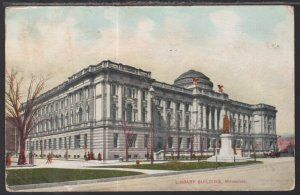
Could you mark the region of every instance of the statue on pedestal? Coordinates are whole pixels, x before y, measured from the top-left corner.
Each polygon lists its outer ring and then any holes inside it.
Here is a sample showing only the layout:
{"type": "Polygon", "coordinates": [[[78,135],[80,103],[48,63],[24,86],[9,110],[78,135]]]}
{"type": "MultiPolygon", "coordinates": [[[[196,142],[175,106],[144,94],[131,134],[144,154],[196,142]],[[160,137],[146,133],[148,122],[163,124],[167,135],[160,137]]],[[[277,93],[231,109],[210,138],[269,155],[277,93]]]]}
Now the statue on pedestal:
{"type": "Polygon", "coordinates": [[[229,134],[230,126],[230,120],[227,114],[224,116],[223,123],[223,133],[225,134],[229,134]]]}

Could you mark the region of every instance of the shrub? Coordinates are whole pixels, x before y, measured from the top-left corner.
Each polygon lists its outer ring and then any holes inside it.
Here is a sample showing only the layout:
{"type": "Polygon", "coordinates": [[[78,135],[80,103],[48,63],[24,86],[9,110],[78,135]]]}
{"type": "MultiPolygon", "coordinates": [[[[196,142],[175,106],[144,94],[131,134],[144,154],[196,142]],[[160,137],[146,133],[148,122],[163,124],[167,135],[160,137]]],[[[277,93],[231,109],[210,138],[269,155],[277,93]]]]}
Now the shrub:
{"type": "Polygon", "coordinates": [[[140,160],[136,160],[136,165],[140,165],[140,160]]]}

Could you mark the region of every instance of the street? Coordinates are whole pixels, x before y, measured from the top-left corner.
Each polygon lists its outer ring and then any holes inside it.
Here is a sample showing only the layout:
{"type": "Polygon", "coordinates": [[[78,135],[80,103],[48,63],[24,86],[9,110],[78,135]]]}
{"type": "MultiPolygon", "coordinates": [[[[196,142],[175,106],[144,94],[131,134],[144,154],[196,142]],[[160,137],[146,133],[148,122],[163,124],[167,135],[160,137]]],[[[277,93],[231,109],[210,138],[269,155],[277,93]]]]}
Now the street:
{"type": "Polygon", "coordinates": [[[46,191],[242,191],[260,191],[291,190],[294,188],[295,178],[295,169],[294,158],[290,157],[283,158],[259,159],[263,161],[263,164],[257,164],[249,166],[201,172],[191,173],[185,173],[177,175],[160,176],[158,177],[153,176],[145,178],[140,178],[117,181],[98,183],[84,184],[60,186],[60,187],[43,188],[28,190],[21,190],[29,192],[46,191]]]}

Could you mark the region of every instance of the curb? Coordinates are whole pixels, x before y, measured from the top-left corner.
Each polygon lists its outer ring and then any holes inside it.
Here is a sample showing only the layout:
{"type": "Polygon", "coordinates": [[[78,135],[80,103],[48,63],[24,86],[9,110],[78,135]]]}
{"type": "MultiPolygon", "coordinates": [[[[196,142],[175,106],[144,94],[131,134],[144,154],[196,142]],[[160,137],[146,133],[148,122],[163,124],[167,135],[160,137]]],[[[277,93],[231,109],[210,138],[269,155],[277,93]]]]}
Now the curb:
{"type": "Polygon", "coordinates": [[[6,190],[9,191],[14,191],[30,189],[45,188],[51,187],[55,187],[69,185],[88,184],[93,183],[108,182],[122,180],[134,179],[138,178],[155,177],[163,176],[176,175],[188,173],[203,172],[226,169],[243,167],[260,164],[262,163],[251,163],[253,164],[238,165],[215,168],[198,169],[181,171],[175,171],[166,173],[146,174],[129,176],[117,177],[106,178],[87,180],[79,180],[62,182],[50,183],[33,184],[9,186],[6,183],[6,190]]]}

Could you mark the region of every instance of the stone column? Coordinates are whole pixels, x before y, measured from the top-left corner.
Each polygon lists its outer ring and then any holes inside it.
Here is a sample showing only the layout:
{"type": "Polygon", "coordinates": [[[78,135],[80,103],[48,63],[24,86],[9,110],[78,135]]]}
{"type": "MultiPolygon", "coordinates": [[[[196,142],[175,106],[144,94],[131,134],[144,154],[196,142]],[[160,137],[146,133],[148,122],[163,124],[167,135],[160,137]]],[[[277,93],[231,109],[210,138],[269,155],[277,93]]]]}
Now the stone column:
{"type": "Polygon", "coordinates": [[[203,105],[203,121],[202,119],[203,123],[203,128],[206,129],[207,128],[206,123],[206,107],[207,106],[203,105]]]}
{"type": "Polygon", "coordinates": [[[107,82],[106,85],[106,118],[109,119],[111,118],[111,114],[110,116],[111,110],[111,92],[110,87],[111,89],[110,83],[107,82]]]}
{"type": "Polygon", "coordinates": [[[123,107],[122,104],[122,85],[118,85],[118,93],[117,91],[118,95],[118,113],[117,111],[118,117],[117,115],[118,119],[118,120],[122,120],[123,107]]]}
{"type": "Polygon", "coordinates": [[[151,108],[152,104],[151,105],[152,98],[149,92],[146,94],[148,94],[147,97],[147,119],[148,123],[151,123],[151,118],[152,106],[151,108]]]}
{"type": "Polygon", "coordinates": [[[199,128],[203,128],[203,127],[202,123],[203,125],[202,118],[203,120],[202,113],[202,105],[198,104],[197,103],[198,111],[198,120],[197,118],[198,124],[197,123],[198,127],[199,128]]]}
{"type": "Polygon", "coordinates": [[[171,101],[173,112],[173,121],[172,121],[175,126],[177,127],[177,120],[176,122],[177,118],[176,107],[176,103],[172,101],[171,101]]]}
{"type": "Polygon", "coordinates": [[[206,128],[211,129],[211,117],[212,119],[211,114],[211,107],[207,107],[208,111],[208,127],[206,128]]]}
{"type": "Polygon", "coordinates": [[[217,118],[218,120],[217,116],[218,110],[216,107],[214,110],[214,122],[215,130],[218,130],[218,124],[217,126],[218,122],[217,118]]]}
{"type": "Polygon", "coordinates": [[[264,123],[265,121],[265,117],[263,114],[261,117],[261,129],[260,133],[265,133],[264,123]]]}
{"type": "Polygon", "coordinates": [[[185,128],[185,110],[184,106],[186,105],[182,104],[179,106],[181,107],[182,115],[181,123],[182,125],[181,126],[185,128]]]}
{"type": "Polygon", "coordinates": [[[220,111],[219,125],[219,129],[222,130],[223,130],[223,122],[225,114],[226,114],[224,109],[223,107],[220,111]]]}
{"type": "Polygon", "coordinates": [[[162,117],[165,122],[166,120],[166,101],[164,100],[162,100],[162,108],[163,106],[162,111],[162,117]]]}
{"type": "Polygon", "coordinates": [[[140,89],[137,89],[137,97],[138,111],[137,116],[138,114],[137,118],[138,122],[141,122],[142,108],[142,94],[140,89]]]}
{"type": "Polygon", "coordinates": [[[275,135],[276,131],[276,116],[274,116],[273,119],[273,132],[275,135]]]}

